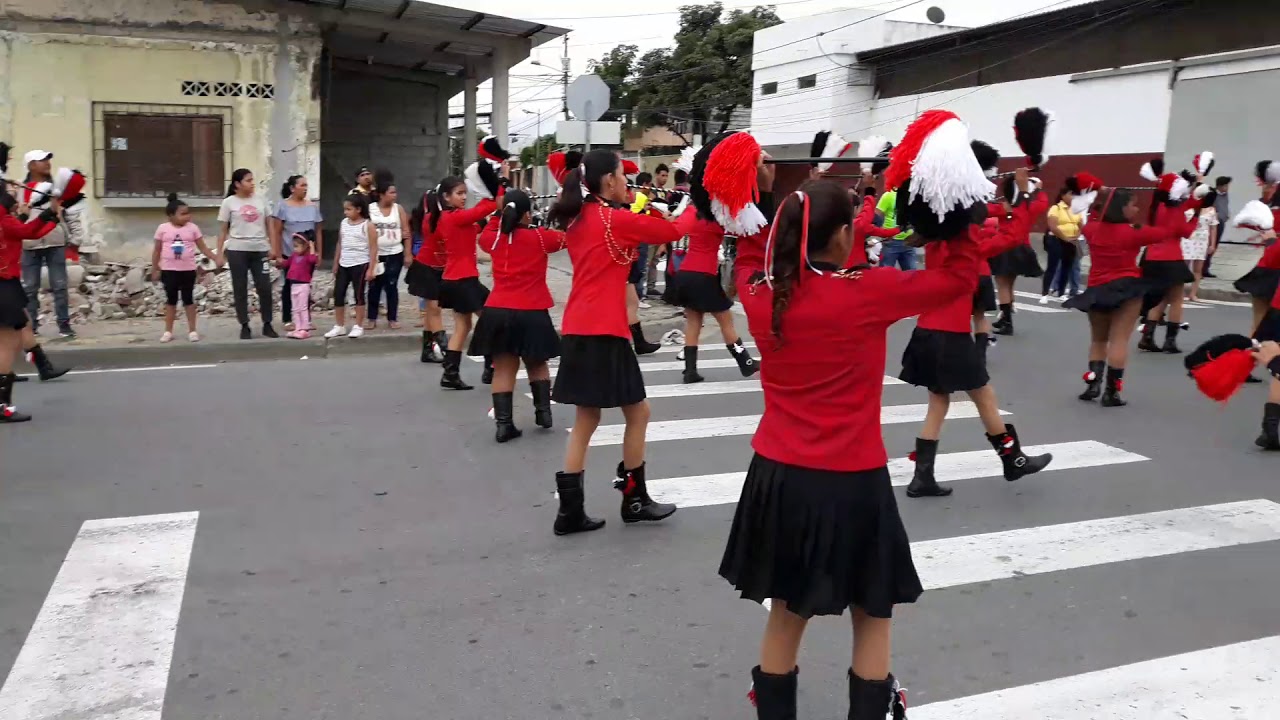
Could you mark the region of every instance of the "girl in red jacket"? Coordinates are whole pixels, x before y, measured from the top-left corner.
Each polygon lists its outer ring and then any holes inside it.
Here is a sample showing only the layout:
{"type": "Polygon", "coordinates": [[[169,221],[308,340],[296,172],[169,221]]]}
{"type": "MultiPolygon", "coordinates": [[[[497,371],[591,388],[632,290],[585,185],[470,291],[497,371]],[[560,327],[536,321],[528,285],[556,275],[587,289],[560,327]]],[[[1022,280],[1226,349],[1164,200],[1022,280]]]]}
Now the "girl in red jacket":
{"type": "MultiPolygon", "coordinates": [[[[1141,260],[1142,276],[1152,284],[1142,306],[1144,321],[1138,349],[1147,352],[1182,353],[1175,341],[1182,325],[1184,286],[1196,280],[1183,256],[1181,241],[1183,235],[1148,245],[1141,260]],[[1163,346],[1157,346],[1153,336],[1161,324],[1167,329],[1163,346]]],[[[1186,173],[1163,173],[1163,161],[1156,159],[1144,165],[1140,172],[1144,178],[1158,183],[1147,220],[1150,226],[1180,228],[1185,221],[1185,211],[1199,209],[1201,202],[1191,197],[1192,188],[1203,179],[1186,173]]]]}
{"type": "Polygon", "coordinates": [[[631,213],[628,204],[629,192],[620,157],[609,151],[593,151],[585,155],[580,166],[567,175],[559,199],[549,213],[552,224],[566,229],[565,240],[574,272],[572,285],[562,321],[561,361],[552,396],[557,403],[578,406],[565,454],[564,470],[555,474],[560,506],[553,530],[557,535],[598,530],[605,522],[585,515],[583,477],[587,448],[600,421],[602,408],[621,408],[626,423],[622,462],[618,463],[616,488],[622,492],[621,516],[624,523],[661,520],[675,512],[675,505],[655,502],[648,496],[645,479],[645,434],[650,414],[642,374],[631,342],[632,334],[628,325],[625,286],[640,244],[662,245],[677,241],[681,233],[665,219],[631,213]]]}
{"type": "Polygon", "coordinates": [[[514,424],[513,411],[514,388],[519,365],[523,362],[527,370],[537,425],[543,428],[552,428],[551,387],[548,360],[560,356],[560,339],[548,312],[554,302],[546,281],[549,254],[565,249],[564,233],[556,230],[530,227],[532,202],[524,191],[513,190],[506,192],[499,222],[490,222],[481,235],[480,244],[492,257],[493,287],[476,327],[468,353],[491,357],[494,369],[492,392],[497,442],[502,443],[520,437],[522,433],[514,424]]]}
{"type": "Polygon", "coordinates": [[[443,354],[448,345],[448,338],[443,326],[442,315],[438,299],[447,257],[439,231],[430,226],[429,210],[433,206],[439,206],[438,186],[423,195],[410,220],[411,228],[420,234],[421,244],[405,276],[405,280],[409,293],[421,300],[423,324],[424,328],[420,361],[424,363],[439,363],[443,361],[443,354]]]}
{"type": "Polygon", "coordinates": [[[26,312],[27,298],[21,280],[22,240],[43,238],[57,226],[58,199],[36,218],[25,224],[9,213],[23,214],[27,211],[0,185],[0,424],[30,421],[32,416],[18,412],[12,401],[13,388],[18,376],[12,372],[15,358],[22,349],[23,341],[22,331],[31,323],[26,312]]]}

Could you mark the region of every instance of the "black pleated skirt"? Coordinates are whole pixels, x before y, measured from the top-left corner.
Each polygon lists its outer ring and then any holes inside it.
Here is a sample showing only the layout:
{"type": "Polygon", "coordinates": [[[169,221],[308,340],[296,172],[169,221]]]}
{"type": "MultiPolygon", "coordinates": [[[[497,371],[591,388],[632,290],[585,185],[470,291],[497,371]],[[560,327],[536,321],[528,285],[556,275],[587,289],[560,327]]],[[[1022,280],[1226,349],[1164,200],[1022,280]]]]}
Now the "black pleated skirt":
{"type": "Polygon", "coordinates": [[[1152,282],[1143,278],[1128,277],[1110,281],[1101,285],[1091,286],[1079,294],[1068,299],[1062,306],[1086,312],[1112,312],[1128,301],[1142,297],[1156,289],[1152,282]]]}
{"type": "Polygon", "coordinates": [[[528,363],[544,362],[560,355],[561,347],[560,338],[547,311],[485,307],[475,326],[468,352],[472,356],[494,356],[503,354],[516,355],[528,363]]]}
{"type": "Polygon", "coordinates": [[[1261,322],[1253,337],[1260,342],[1273,341],[1280,342],[1280,310],[1272,307],[1268,311],[1261,322]]]}
{"type": "Polygon", "coordinates": [[[997,310],[998,306],[996,293],[992,276],[980,276],[978,284],[973,297],[973,310],[976,312],[992,312],[997,310]]]}
{"type": "Polygon", "coordinates": [[[443,268],[436,268],[422,263],[414,262],[404,276],[410,295],[428,300],[438,300],[442,282],[443,268]]]}
{"type": "Polygon", "coordinates": [[[584,407],[605,408],[623,407],[641,402],[646,396],[642,373],[630,339],[607,335],[564,335],[561,341],[561,359],[555,380],[552,398],[557,403],[584,407]]]}
{"type": "Polygon", "coordinates": [[[460,313],[475,313],[480,311],[484,306],[490,292],[480,281],[478,277],[456,280],[443,280],[440,286],[438,301],[441,308],[453,310],[460,313]]]}
{"type": "Polygon", "coordinates": [[[1179,284],[1185,284],[1194,282],[1194,276],[1184,260],[1148,260],[1144,259],[1140,265],[1142,272],[1142,277],[1152,283],[1154,292],[1162,293],[1169,288],[1179,284]]]}
{"type": "Polygon", "coordinates": [[[718,573],[736,588],[743,598],[761,602],[767,599],[783,600],[791,612],[806,618],[818,615],[839,615],[854,605],[873,617],[891,618],[894,604],[914,602],[922,593],[922,586],[912,560],[910,543],[898,511],[887,467],[858,472],[837,472],[809,469],[776,462],[756,454],[751,461],[718,573]]]}
{"type": "Polygon", "coordinates": [[[1239,291],[1254,297],[1270,300],[1274,297],[1280,284],[1280,269],[1272,269],[1256,267],[1234,283],[1234,287],[1239,291]]]}
{"type": "Polygon", "coordinates": [[[993,257],[988,260],[993,276],[1018,276],[1034,278],[1042,277],[1044,273],[1034,249],[1029,245],[1024,244],[993,257]]]}
{"type": "Polygon", "coordinates": [[[917,328],[903,353],[901,372],[898,379],[915,386],[923,387],[936,394],[948,394],[978,389],[988,384],[989,378],[982,355],[972,334],[917,328]]]}
{"type": "Polygon", "coordinates": [[[690,310],[703,313],[718,313],[731,309],[733,302],[726,294],[719,275],[689,271],[678,271],[675,276],[675,304],[690,310]]]}
{"type": "Polygon", "coordinates": [[[26,313],[27,299],[26,293],[20,280],[16,278],[0,279],[0,328],[20,330],[26,327],[29,321],[26,313]]]}

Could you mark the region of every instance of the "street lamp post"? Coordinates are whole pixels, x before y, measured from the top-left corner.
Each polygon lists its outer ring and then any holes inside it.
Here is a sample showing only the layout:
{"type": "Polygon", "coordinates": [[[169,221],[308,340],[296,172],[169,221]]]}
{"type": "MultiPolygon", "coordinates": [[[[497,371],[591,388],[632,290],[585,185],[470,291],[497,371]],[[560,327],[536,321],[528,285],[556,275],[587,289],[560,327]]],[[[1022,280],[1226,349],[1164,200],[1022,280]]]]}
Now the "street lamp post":
{"type": "Polygon", "coordinates": [[[534,155],[535,164],[537,164],[539,150],[541,138],[540,126],[541,120],[541,111],[537,112],[536,113],[527,109],[522,109],[523,114],[531,114],[535,115],[535,132],[534,155]]]}

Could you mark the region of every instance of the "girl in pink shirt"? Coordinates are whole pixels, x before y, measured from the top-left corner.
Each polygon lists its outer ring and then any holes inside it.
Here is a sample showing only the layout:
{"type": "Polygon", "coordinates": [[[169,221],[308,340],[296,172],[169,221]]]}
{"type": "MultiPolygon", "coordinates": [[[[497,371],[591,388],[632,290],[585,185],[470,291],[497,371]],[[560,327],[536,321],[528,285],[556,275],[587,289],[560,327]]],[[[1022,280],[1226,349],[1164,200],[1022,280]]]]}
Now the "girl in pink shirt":
{"type": "Polygon", "coordinates": [[[181,294],[189,331],[188,340],[196,343],[200,338],[196,329],[197,307],[194,302],[194,289],[197,273],[195,255],[197,249],[207,257],[216,260],[216,256],[207,246],[197,225],[192,222],[189,207],[174,194],[170,193],[166,210],[168,222],[162,224],[156,229],[152,263],[152,280],[162,282],[166,293],[165,330],[159,342],[167,343],[172,341],[178,299],[181,294]]]}
{"type": "Polygon", "coordinates": [[[310,286],[314,272],[319,260],[318,256],[312,252],[312,242],[309,233],[294,233],[291,239],[293,252],[290,256],[279,261],[279,266],[286,269],[286,278],[291,284],[292,321],[294,328],[286,336],[293,339],[306,339],[310,337],[310,331],[314,329],[310,319],[310,286]]]}

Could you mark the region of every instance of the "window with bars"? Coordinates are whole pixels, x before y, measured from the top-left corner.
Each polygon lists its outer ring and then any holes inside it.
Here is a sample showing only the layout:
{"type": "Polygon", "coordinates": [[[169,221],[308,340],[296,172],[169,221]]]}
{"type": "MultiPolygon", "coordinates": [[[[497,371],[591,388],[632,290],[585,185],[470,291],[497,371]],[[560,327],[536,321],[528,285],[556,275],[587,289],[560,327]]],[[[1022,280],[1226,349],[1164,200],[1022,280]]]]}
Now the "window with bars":
{"type": "Polygon", "coordinates": [[[761,84],[761,95],[769,95],[776,94],[778,85],[778,82],[769,82],[761,84]]]}
{"type": "Polygon", "coordinates": [[[95,196],[106,198],[133,198],[164,197],[173,191],[183,198],[216,198],[224,195],[231,171],[232,131],[232,109],[220,107],[94,103],[95,196]]]}
{"type": "Polygon", "coordinates": [[[816,87],[816,73],[798,78],[798,89],[810,89],[816,87]]]}

